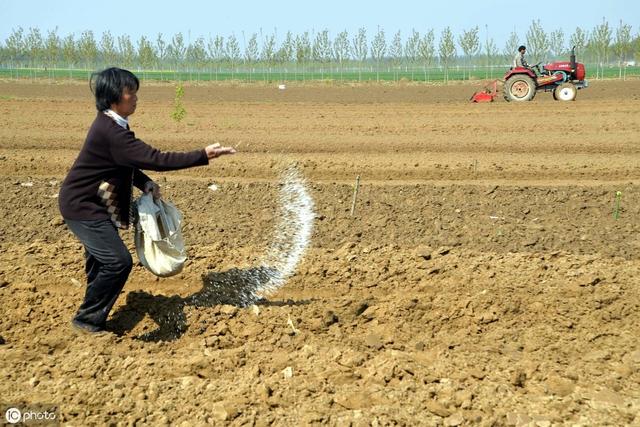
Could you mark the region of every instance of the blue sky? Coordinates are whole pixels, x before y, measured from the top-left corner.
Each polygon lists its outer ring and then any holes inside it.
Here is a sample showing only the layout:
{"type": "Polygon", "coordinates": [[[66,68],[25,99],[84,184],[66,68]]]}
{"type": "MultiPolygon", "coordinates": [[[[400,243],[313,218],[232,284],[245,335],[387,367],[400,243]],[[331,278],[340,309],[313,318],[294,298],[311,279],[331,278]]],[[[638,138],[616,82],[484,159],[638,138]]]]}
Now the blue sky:
{"type": "Polygon", "coordinates": [[[186,39],[195,40],[198,36],[228,35],[234,32],[242,46],[242,32],[249,34],[262,30],[271,34],[276,28],[279,41],[289,29],[296,35],[305,31],[328,29],[333,36],[346,28],[351,38],[360,27],[365,27],[370,41],[378,26],[382,26],[389,40],[400,29],[404,40],[413,27],[420,32],[433,28],[438,36],[444,27],[449,26],[455,35],[476,25],[480,26],[480,37],[484,42],[488,25],[489,37],[493,38],[499,49],[503,47],[511,31],[516,30],[523,42],[531,21],[537,18],[548,32],[562,27],[567,39],[577,25],[589,30],[606,18],[614,29],[621,19],[632,26],[633,35],[637,34],[640,26],[640,0],[583,0],[563,9],[560,2],[553,8],[552,3],[504,1],[487,2],[466,0],[429,2],[425,1],[349,1],[325,0],[313,2],[297,1],[206,1],[184,0],[169,2],[145,0],[109,0],[105,1],[69,0],[0,0],[0,41],[4,41],[14,28],[38,27],[46,36],[46,30],[57,28],[60,35],[78,34],[85,30],[92,30],[97,38],[108,29],[114,35],[129,34],[135,41],[143,34],[155,40],[158,33],[163,33],[166,41],[175,33],[182,32],[186,39]]]}

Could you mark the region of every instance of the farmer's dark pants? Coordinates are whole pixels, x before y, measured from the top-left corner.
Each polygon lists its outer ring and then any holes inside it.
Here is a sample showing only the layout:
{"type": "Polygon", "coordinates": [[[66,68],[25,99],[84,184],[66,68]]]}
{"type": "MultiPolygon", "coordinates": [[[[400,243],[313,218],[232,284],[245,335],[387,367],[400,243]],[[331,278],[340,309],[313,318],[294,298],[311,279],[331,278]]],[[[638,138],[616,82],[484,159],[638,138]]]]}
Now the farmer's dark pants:
{"type": "Polygon", "coordinates": [[[85,249],[87,284],[86,294],[83,302],[75,316],[74,320],[93,326],[104,327],[108,315],[125,284],[132,267],[132,257],[121,239],[115,226],[109,219],[103,220],[90,220],[84,221],[64,219],[69,228],[83,244],[85,249]]]}

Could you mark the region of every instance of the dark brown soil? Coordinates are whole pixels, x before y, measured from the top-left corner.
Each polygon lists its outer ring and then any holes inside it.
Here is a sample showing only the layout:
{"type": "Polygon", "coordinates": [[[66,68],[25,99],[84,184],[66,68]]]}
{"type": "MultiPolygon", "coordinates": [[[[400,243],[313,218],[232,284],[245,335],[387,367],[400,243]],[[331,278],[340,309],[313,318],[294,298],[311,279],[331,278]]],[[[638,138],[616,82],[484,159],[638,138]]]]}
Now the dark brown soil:
{"type": "Polygon", "coordinates": [[[595,82],[571,103],[555,102],[543,92],[528,104],[472,104],[467,101],[475,86],[318,86],[289,84],[284,92],[271,85],[187,85],[184,103],[188,115],[182,124],[171,121],[173,85],[143,86],[132,127],[144,141],[164,150],[190,150],[215,142],[237,146],[239,154],[213,161],[209,167],[152,175],[186,217],[185,236],[191,256],[183,274],[159,280],[137,264],[108,324],[117,334],[99,338],[77,337],[68,325],[83,296],[84,277],[81,246],[60,221],[55,196],[96,112],[86,85],[0,82],[0,343],[1,402],[19,404],[56,403],[65,424],[202,425],[208,423],[243,425],[539,425],[638,425],[640,421],[640,113],[640,80],[595,82]],[[275,221],[278,170],[294,161],[305,175],[317,209],[312,242],[296,274],[277,293],[253,307],[237,306],[244,276],[267,249],[275,221]],[[349,214],[355,176],[362,176],[355,216],[349,214]],[[622,191],[619,219],[614,219],[615,191],[622,191]],[[235,287],[220,293],[212,284],[231,282],[235,287]]]}

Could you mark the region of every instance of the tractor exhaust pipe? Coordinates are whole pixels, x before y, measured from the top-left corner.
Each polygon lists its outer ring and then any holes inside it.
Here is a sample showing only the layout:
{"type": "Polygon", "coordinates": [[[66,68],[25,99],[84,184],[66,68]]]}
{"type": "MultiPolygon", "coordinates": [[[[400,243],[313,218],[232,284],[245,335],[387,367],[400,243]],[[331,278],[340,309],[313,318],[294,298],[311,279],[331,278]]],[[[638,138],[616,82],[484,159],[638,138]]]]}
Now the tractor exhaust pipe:
{"type": "Polygon", "coordinates": [[[575,52],[575,46],[573,46],[571,50],[570,61],[571,72],[573,77],[574,78],[575,78],[575,74],[577,70],[577,66],[575,52]]]}

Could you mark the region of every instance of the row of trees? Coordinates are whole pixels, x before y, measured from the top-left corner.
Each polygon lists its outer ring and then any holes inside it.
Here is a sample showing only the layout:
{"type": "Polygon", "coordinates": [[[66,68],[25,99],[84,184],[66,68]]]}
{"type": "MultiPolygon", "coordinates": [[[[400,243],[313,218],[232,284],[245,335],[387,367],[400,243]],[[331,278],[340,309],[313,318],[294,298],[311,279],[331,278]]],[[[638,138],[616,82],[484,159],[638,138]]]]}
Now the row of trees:
{"type": "Polygon", "coordinates": [[[198,37],[194,41],[186,40],[182,32],[167,38],[161,33],[153,38],[142,36],[134,42],[129,35],[114,36],[108,30],[98,37],[90,30],[84,31],[77,38],[74,34],[60,35],[57,28],[43,33],[39,28],[15,28],[0,47],[0,67],[94,68],[104,66],[115,65],[142,70],[184,70],[201,72],[224,68],[231,70],[289,66],[303,69],[311,65],[341,70],[386,69],[399,70],[420,65],[426,74],[434,66],[442,68],[446,81],[451,65],[476,66],[507,65],[516,54],[518,45],[527,44],[530,63],[566,56],[571,46],[575,46],[578,59],[596,65],[596,78],[609,64],[618,63],[621,77],[626,62],[640,56],[640,34],[632,35],[632,26],[621,21],[615,29],[604,20],[589,31],[579,27],[567,37],[561,28],[547,33],[538,19],[531,22],[524,38],[512,31],[501,51],[485,29],[485,38],[481,40],[480,28],[476,26],[455,36],[448,26],[440,33],[437,41],[433,28],[421,33],[414,29],[404,38],[399,30],[389,39],[383,28],[379,27],[369,42],[369,37],[365,28],[360,28],[352,36],[345,30],[332,37],[327,29],[294,35],[289,31],[281,38],[275,32],[220,36],[198,37]]]}

